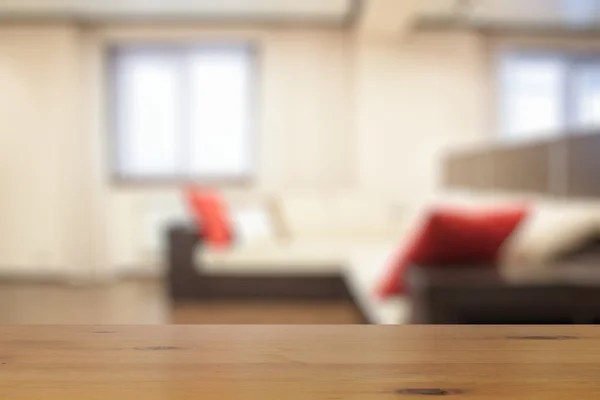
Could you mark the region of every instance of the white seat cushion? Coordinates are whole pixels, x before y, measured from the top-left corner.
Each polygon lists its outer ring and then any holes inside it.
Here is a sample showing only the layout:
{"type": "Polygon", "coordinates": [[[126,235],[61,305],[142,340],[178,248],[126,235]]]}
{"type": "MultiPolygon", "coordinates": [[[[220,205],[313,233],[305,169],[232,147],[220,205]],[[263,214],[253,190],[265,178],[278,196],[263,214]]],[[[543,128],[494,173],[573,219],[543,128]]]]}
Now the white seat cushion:
{"type": "Polygon", "coordinates": [[[355,253],[349,263],[344,275],[348,287],[353,297],[370,322],[377,324],[399,324],[408,323],[410,308],[410,304],[408,298],[404,296],[394,296],[387,299],[381,299],[376,296],[376,287],[382,278],[387,272],[390,260],[397,250],[397,245],[381,245],[378,249],[373,248],[360,250],[355,253]]]}
{"type": "Polygon", "coordinates": [[[319,273],[325,274],[338,273],[342,267],[343,259],[325,242],[304,242],[291,240],[287,242],[266,242],[248,246],[242,246],[227,250],[210,249],[206,248],[197,253],[197,257],[201,257],[203,261],[196,263],[203,266],[203,272],[211,274],[300,274],[304,273],[308,274],[319,273]]]}
{"type": "Polygon", "coordinates": [[[379,246],[385,241],[381,239],[352,239],[320,238],[307,239],[292,239],[288,241],[282,241],[262,242],[247,246],[242,245],[238,247],[223,250],[217,249],[201,248],[197,250],[196,257],[200,258],[197,263],[203,269],[202,273],[217,274],[309,274],[321,274],[341,273],[354,251],[358,248],[367,249],[379,246]]]}

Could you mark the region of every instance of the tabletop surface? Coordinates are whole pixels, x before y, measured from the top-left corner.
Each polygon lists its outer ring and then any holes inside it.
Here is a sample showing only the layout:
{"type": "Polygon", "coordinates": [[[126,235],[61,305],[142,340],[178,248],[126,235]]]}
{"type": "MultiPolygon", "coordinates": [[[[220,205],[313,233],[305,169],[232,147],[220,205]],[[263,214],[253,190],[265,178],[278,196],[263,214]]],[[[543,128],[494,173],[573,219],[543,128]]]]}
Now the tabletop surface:
{"type": "Polygon", "coordinates": [[[40,326],[0,327],[0,400],[43,399],[177,400],[181,399],[208,400],[244,399],[249,400],[321,399],[325,400],[344,399],[362,400],[418,398],[446,395],[459,399],[600,399],[600,330],[594,327],[574,326],[549,327],[501,326],[357,326],[78,326],[46,327],[40,326]]]}

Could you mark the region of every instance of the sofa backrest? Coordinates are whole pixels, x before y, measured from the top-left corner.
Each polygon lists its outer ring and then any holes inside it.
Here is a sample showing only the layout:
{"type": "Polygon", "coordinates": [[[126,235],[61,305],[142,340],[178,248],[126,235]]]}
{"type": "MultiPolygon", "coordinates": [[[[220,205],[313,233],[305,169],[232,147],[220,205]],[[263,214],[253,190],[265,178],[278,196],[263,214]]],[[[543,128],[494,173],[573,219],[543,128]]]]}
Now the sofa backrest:
{"type": "Polygon", "coordinates": [[[319,236],[336,235],[361,236],[386,235],[394,231],[396,227],[400,222],[400,211],[384,199],[360,193],[350,192],[297,192],[295,193],[287,193],[278,197],[281,212],[284,220],[293,236],[302,236],[306,235],[319,236]]]}

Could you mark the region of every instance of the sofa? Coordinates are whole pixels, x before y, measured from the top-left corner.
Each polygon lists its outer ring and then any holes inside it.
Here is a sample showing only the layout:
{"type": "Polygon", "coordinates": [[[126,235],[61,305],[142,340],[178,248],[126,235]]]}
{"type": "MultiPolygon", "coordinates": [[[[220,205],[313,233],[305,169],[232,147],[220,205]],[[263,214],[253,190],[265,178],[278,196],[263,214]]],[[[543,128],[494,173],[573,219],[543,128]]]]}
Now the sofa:
{"type": "MultiPolygon", "coordinates": [[[[438,269],[433,266],[414,266],[408,278],[410,298],[398,295],[384,300],[375,295],[376,286],[388,269],[390,259],[397,253],[409,236],[407,232],[425,208],[441,202],[473,206],[520,201],[524,198],[448,193],[441,194],[413,208],[399,206],[381,199],[354,193],[296,193],[276,197],[278,217],[287,229],[284,235],[262,239],[252,243],[240,243],[226,249],[214,249],[206,246],[196,227],[191,224],[171,226],[168,236],[169,287],[174,298],[256,298],[351,299],[359,308],[365,322],[377,324],[430,323],[461,321],[447,309],[454,299],[466,299],[464,304],[476,304],[468,294],[486,282],[494,282],[500,303],[518,308],[518,295],[527,298],[560,285],[560,293],[573,292],[573,284],[562,284],[572,275],[564,274],[557,278],[556,271],[581,269],[594,276],[595,255],[584,265],[577,259],[560,258],[566,252],[571,251],[600,229],[600,208],[598,204],[529,197],[525,199],[535,206],[535,213],[506,245],[501,266],[456,266],[438,269]]],[[[542,302],[532,308],[543,309],[542,302]]],[[[479,315],[485,314],[485,308],[480,308],[479,315]]]]}
{"type": "Polygon", "coordinates": [[[407,209],[379,197],[353,192],[324,192],[316,193],[296,192],[274,197],[256,196],[250,199],[232,196],[226,200],[230,208],[249,208],[264,207],[277,223],[285,226],[284,231],[249,242],[239,241],[229,248],[212,248],[208,247],[193,223],[173,225],[168,231],[169,287],[174,298],[312,298],[350,298],[358,305],[367,323],[402,323],[407,314],[405,302],[399,297],[392,300],[381,301],[374,296],[378,276],[384,273],[388,259],[393,254],[409,223],[406,218],[407,209]]]}

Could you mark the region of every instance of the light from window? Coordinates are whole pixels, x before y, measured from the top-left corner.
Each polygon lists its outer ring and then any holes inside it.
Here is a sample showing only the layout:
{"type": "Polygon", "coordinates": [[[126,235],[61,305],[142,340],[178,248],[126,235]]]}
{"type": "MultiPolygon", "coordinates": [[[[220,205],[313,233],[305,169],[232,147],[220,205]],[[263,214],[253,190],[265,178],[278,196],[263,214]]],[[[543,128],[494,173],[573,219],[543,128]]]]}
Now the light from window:
{"type": "Polygon", "coordinates": [[[575,111],[575,122],[578,127],[594,127],[600,126],[600,62],[590,62],[588,63],[583,63],[576,67],[576,71],[574,75],[575,111]]]}
{"type": "Polygon", "coordinates": [[[568,53],[558,53],[547,55],[521,53],[517,54],[505,54],[501,62],[500,75],[500,101],[501,131],[503,138],[514,139],[525,139],[558,135],[600,127],[600,59],[593,57],[568,53]]]}
{"type": "Polygon", "coordinates": [[[560,58],[544,57],[525,57],[513,56],[503,60],[501,75],[501,106],[503,117],[503,132],[505,137],[512,138],[523,138],[545,136],[557,134],[565,128],[563,85],[565,80],[566,70],[564,62],[560,58]]]}
{"type": "Polygon", "coordinates": [[[114,117],[116,172],[117,178],[138,180],[153,179],[179,179],[208,180],[246,178],[251,172],[251,149],[253,92],[252,87],[252,51],[248,46],[232,45],[227,46],[177,47],[154,48],[150,47],[120,47],[111,52],[111,63],[113,75],[112,113],[114,117]]]}
{"type": "Polygon", "coordinates": [[[591,24],[598,16],[598,11],[600,11],[600,0],[561,0],[560,5],[565,21],[566,22],[575,26],[591,24]]]}

